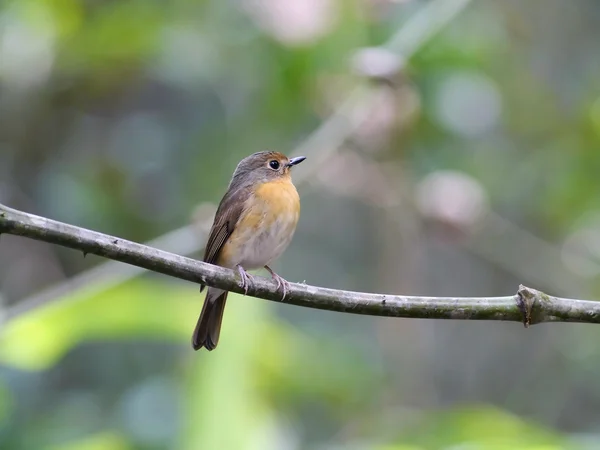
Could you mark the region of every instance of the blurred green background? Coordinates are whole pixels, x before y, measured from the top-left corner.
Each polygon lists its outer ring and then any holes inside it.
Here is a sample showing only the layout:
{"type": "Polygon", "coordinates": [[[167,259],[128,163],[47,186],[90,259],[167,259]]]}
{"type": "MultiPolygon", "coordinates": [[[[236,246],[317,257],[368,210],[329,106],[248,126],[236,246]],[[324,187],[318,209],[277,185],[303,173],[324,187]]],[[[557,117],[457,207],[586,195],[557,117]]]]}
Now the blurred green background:
{"type": "MultiPolygon", "coordinates": [[[[561,296],[596,299],[600,294],[600,3],[596,0],[467,1],[372,0],[0,0],[0,203],[142,243],[150,240],[163,249],[200,258],[207,225],[239,159],[267,148],[309,157],[294,172],[304,208],[293,243],[274,269],[291,281],[360,291],[449,296],[513,295],[521,283],[561,296]]],[[[600,326],[567,324],[538,325],[527,331],[518,323],[429,321],[364,317],[305,309],[230,295],[218,350],[193,353],[189,340],[203,300],[198,287],[58,247],[4,235],[0,243],[0,297],[5,318],[0,337],[0,448],[14,450],[411,449],[600,449],[600,326]]]]}

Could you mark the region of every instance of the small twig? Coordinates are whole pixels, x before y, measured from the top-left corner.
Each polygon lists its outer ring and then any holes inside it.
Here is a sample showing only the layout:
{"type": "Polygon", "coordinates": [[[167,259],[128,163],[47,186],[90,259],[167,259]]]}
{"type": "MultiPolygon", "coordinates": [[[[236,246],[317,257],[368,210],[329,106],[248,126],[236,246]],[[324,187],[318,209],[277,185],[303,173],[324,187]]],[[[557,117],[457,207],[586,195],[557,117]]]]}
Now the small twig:
{"type": "MultiPolygon", "coordinates": [[[[283,303],[325,310],[377,316],[436,319],[497,320],[522,322],[527,326],[538,323],[554,321],[600,323],[600,302],[551,297],[539,291],[521,286],[515,296],[466,298],[462,297],[424,297],[377,294],[337,290],[303,284],[291,283],[289,292],[283,303]]],[[[0,232],[43,241],[108,258],[195,283],[200,283],[238,293],[244,293],[234,271],[205,263],[147,246],[20,211],[0,205],[0,232]]],[[[255,277],[255,282],[248,291],[249,295],[268,300],[281,302],[276,283],[266,278],[255,277]]]]}

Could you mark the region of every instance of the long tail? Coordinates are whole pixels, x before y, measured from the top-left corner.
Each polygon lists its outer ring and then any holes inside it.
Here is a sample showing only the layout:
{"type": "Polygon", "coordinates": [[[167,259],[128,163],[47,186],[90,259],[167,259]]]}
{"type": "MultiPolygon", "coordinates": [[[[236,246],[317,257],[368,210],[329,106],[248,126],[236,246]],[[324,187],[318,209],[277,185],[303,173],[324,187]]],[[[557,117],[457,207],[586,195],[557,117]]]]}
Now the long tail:
{"type": "Polygon", "coordinates": [[[195,351],[203,347],[210,351],[214,350],[218,343],[223,314],[228,292],[222,290],[208,287],[207,291],[206,298],[195,329],[192,338],[192,345],[195,351]]]}

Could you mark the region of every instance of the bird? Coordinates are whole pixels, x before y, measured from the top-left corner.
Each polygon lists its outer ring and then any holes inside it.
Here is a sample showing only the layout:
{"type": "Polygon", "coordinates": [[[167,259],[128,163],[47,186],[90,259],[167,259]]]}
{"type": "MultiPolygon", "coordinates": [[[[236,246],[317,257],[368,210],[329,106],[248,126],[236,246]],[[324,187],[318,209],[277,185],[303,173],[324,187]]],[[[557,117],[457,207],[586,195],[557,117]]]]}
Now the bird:
{"type": "MultiPolygon", "coordinates": [[[[292,240],[300,216],[300,198],[291,178],[291,169],[307,158],[303,156],[289,158],[282,153],[274,151],[262,151],[251,154],[240,161],[234,172],[226,192],[218,206],[205,249],[203,262],[237,270],[241,279],[241,285],[246,295],[253,278],[247,271],[265,268],[277,284],[278,290],[283,292],[283,300],[289,289],[289,283],[270,268],[270,264],[281,256],[292,240]]],[[[205,347],[210,352],[217,347],[228,291],[213,287],[208,287],[203,306],[192,336],[192,346],[195,351],[205,347]]],[[[200,293],[206,286],[200,285],[200,293]]]]}

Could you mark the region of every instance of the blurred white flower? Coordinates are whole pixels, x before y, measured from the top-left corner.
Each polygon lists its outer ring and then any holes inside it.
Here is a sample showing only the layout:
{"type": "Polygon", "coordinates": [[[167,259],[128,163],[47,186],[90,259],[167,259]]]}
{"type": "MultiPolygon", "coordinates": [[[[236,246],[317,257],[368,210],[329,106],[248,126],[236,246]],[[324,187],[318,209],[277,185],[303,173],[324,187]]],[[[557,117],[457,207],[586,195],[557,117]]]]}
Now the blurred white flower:
{"type": "Polygon", "coordinates": [[[495,83],[483,74],[474,72],[455,72],[443,79],[438,87],[434,107],[434,113],[437,120],[442,126],[451,132],[469,137],[476,137],[488,132],[498,123],[502,110],[502,98],[495,83]]]}
{"type": "Polygon", "coordinates": [[[331,31],[337,18],[336,0],[243,0],[247,12],[263,30],[278,40],[288,45],[306,45],[314,42],[331,31]]]}
{"type": "Polygon", "coordinates": [[[382,47],[368,47],[357,50],[352,59],[352,65],[354,70],[361,75],[374,78],[378,78],[389,79],[399,72],[404,67],[405,62],[401,56],[389,50],[382,47]]]}
{"type": "Polygon", "coordinates": [[[475,224],[488,209],[488,201],[485,191],[478,181],[467,174],[455,171],[437,171],[427,176],[418,184],[416,192],[416,202],[419,209],[425,217],[454,225],[458,227],[469,227],[475,224]]]}
{"type": "Polygon", "coordinates": [[[355,124],[354,139],[364,151],[375,152],[384,149],[393,139],[395,130],[402,129],[408,126],[418,115],[421,105],[420,98],[414,88],[408,84],[404,84],[396,89],[385,86],[373,90],[368,100],[356,106],[351,118],[355,124]]]}

